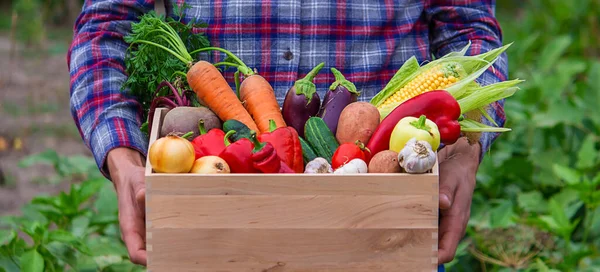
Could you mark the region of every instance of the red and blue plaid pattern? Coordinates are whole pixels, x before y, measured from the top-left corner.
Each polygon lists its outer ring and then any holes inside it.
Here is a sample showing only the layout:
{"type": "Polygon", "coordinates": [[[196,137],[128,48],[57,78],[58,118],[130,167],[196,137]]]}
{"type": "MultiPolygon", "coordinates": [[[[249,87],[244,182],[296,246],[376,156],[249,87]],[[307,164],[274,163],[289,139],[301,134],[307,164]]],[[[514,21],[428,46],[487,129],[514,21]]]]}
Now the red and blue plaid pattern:
{"type": "MultiPolygon", "coordinates": [[[[422,1],[418,0],[280,0],[190,0],[185,3],[191,7],[185,11],[183,22],[196,18],[209,24],[207,35],[214,46],[226,48],[238,56],[250,67],[254,68],[271,83],[281,104],[286,92],[296,79],[303,76],[321,61],[326,65],[314,80],[321,98],[334,79],[328,68],[336,67],[362,92],[360,100],[368,100],[381,90],[401,65],[414,54],[422,63],[463,47],[471,40],[469,55],[482,53],[502,45],[501,30],[494,16],[495,1],[443,0],[422,1]]],[[[139,105],[131,96],[119,90],[126,78],[123,60],[127,45],[122,39],[138,16],[155,8],[153,0],[86,0],[81,14],[75,24],[73,41],[68,56],[71,79],[71,106],[73,117],[85,142],[93,153],[100,169],[108,177],[105,166],[106,154],[115,147],[128,147],[147,154],[147,140],[138,128],[142,122],[139,105]]],[[[504,53],[491,70],[482,75],[478,81],[484,85],[507,79],[507,59],[504,53]]],[[[501,127],[505,121],[502,101],[490,108],[489,113],[501,127]]],[[[499,134],[486,132],[481,139],[483,155],[499,134]]],[[[225,59],[222,53],[204,55],[207,60],[215,62],[225,59]]],[[[173,3],[179,5],[184,1],[166,2],[167,13],[171,16],[173,3]]],[[[233,85],[233,68],[224,72],[226,79],[233,85]]]]}

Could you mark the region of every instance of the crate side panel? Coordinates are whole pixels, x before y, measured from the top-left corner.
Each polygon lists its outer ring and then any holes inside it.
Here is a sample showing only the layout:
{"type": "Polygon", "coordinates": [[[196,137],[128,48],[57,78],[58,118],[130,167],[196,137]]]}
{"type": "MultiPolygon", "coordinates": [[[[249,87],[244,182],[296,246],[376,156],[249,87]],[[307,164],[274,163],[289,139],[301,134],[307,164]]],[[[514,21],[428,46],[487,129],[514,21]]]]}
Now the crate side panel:
{"type": "Polygon", "coordinates": [[[149,269],[157,272],[156,268],[162,268],[181,271],[349,271],[433,271],[436,265],[431,261],[434,256],[432,234],[436,230],[426,229],[350,229],[343,230],[321,229],[153,229],[152,243],[153,249],[150,253],[149,269]]]}
{"type": "Polygon", "coordinates": [[[306,196],[278,195],[270,196],[264,195],[242,196],[236,195],[222,196],[154,195],[147,204],[152,212],[147,215],[153,228],[268,228],[319,228],[323,229],[362,228],[434,228],[437,224],[437,204],[431,195],[389,196],[359,195],[355,196],[345,195],[324,195],[306,196]]]}
{"type": "MultiPolygon", "coordinates": [[[[166,114],[169,110],[166,108],[157,108],[155,111],[152,126],[150,133],[149,139],[149,143],[148,147],[152,146],[152,145],[159,137],[161,128],[166,114]]],[[[152,167],[149,160],[149,158],[147,155],[146,160],[146,166],[145,173],[147,176],[152,174],[152,167]]]]}
{"type": "Polygon", "coordinates": [[[319,175],[220,175],[205,176],[187,174],[175,175],[158,175],[154,174],[147,177],[148,180],[152,180],[152,193],[170,195],[257,195],[261,194],[268,195],[438,195],[438,176],[430,174],[426,175],[351,175],[347,176],[319,175]]]}

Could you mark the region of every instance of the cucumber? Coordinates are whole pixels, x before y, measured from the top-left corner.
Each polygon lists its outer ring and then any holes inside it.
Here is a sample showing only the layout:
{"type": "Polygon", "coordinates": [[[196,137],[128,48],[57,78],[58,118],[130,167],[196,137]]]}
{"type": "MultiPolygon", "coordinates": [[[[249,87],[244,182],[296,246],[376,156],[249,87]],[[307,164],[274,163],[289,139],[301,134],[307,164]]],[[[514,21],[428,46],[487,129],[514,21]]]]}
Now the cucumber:
{"type": "Polygon", "coordinates": [[[323,157],[331,164],[332,157],[339,145],[338,141],[333,134],[324,121],[324,120],[318,117],[310,117],[307,121],[305,125],[305,136],[306,140],[313,149],[318,157],[323,157]]]}
{"type": "Polygon", "coordinates": [[[223,131],[226,133],[232,130],[236,131],[230,138],[231,142],[234,142],[239,140],[243,138],[247,138],[249,139],[251,135],[250,130],[246,125],[234,119],[230,119],[223,123],[223,131]]]}
{"type": "Polygon", "coordinates": [[[299,138],[302,148],[304,162],[305,167],[307,163],[319,156],[317,156],[313,149],[307,141],[301,137],[299,137],[299,138]]]}

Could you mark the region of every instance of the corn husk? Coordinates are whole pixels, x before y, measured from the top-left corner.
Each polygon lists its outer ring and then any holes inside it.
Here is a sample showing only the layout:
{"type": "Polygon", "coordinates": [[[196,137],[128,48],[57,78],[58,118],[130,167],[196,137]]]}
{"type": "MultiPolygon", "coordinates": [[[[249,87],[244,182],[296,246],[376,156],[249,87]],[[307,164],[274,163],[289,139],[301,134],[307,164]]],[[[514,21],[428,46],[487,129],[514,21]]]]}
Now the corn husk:
{"type": "Polygon", "coordinates": [[[471,45],[469,41],[469,44],[459,51],[449,53],[438,59],[432,61],[420,67],[414,56],[407,60],[391,79],[385,87],[376,95],[369,102],[375,106],[379,106],[396,91],[403,87],[419,75],[438,65],[456,64],[458,72],[461,74],[460,80],[445,88],[449,92],[456,98],[462,97],[465,93],[469,85],[495,63],[499,56],[508,49],[511,44],[509,44],[482,54],[473,56],[465,56],[466,52],[471,45]]]}

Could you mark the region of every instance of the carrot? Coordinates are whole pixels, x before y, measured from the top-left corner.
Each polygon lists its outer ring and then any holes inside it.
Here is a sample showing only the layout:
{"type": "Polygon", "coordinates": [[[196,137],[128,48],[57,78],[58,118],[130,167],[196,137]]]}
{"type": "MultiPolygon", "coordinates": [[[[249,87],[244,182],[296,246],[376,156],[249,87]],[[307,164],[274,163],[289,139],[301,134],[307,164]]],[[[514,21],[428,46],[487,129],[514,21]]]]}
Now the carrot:
{"type": "Polygon", "coordinates": [[[251,115],[261,133],[270,132],[270,120],[274,120],[277,128],[286,127],[280,108],[275,96],[273,88],[266,79],[257,74],[253,74],[242,81],[239,92],[240,94],[240,99],[248,113],[251,115]]]}
{"type": "Polygon", "coordinates": [[[250,129],[255,131],[259,131],[256,124],[249,113],[244,107],[232,89],[217,68],[212,64],[206,61],[198,61],[189,69],[186,76],[188,83],[199,99],[205,103],[221,120],[225,121],[234,119],[244,124],[250,129]]]}

